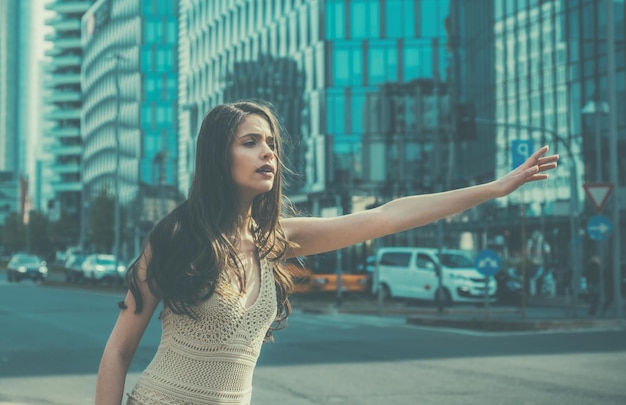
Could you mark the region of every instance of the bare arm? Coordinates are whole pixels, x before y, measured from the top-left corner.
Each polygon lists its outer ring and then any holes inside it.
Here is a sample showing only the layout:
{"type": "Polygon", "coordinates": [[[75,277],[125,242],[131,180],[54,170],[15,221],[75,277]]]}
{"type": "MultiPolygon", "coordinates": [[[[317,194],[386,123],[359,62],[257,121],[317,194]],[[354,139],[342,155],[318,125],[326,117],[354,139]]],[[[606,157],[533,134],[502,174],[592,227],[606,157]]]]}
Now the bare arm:
{"type": "Polygon", "coordinates": [[[287,237],[300,246],[291,251],[289,256],[305,256],[338,249],[364,241],[422,226],[473,207],[491,199],[501,197],[509,194],[527,182],[546,179],[548,176],[544,172],[555,168],[559,155],[542,156],[548,151],[547,145],[534,153],[525,163],[498,180],[485,184],[438,193],[412,196],[396,199],[374,209],[332,218],[289,218],[282,221],[287,237]]]}
{"type": "Polygon", "coordinates": [[[138,271],[139,287],[143,298],[144,308],[139,314],[135,313],[136,303],[132,294],[128,292],[125,299],[127,308],[121,311],[107,343],[99,366],[96,390],[96,405],[121,404],[123,398],[126,375],[130,364],[141,339],[159,301],[150,291],[146,282],[146,271],[149,254],[149,247],[147,247],[138,264],[138,271]]]}

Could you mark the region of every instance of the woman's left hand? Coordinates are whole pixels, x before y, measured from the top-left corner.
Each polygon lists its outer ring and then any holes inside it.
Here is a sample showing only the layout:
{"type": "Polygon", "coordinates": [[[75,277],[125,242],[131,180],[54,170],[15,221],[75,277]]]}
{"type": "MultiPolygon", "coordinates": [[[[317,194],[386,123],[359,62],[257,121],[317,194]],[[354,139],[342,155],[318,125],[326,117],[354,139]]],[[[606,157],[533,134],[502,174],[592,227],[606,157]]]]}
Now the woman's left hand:
{"type": "Polygon", "coordinates": [[[547,179],[549,176],[546,172],[557,167],[557,162],[559,159],[559,154],[544,156],[550,148],[546,145],[535,152],[522,164],[510,172],[506,175],[495,181],[499,196],[505,196],[511,193],[523,185],[529,182],[547,179]]]}

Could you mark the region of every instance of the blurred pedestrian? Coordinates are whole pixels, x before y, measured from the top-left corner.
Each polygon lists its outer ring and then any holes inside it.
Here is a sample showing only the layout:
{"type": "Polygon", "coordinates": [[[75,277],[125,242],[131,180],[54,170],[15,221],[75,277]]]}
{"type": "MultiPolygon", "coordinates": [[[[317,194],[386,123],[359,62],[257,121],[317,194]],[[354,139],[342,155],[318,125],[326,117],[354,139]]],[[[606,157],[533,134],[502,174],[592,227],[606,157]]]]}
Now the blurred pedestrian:
{"type": "Polygon", "coordinates": [[[149,235],[142,253],[126,275],[131,288],[120,305],[122,309],[104,350],[98,373],[96,404],[118,404],[122,401],[127,371],[142,336],[159,302],[164,303],[161,315],[162,339],[154,357],[128,396],[127,404],[250,404],[253,373],[262,345],[290,314],[289,295],[293,287],[292,276],[283,264],[285,259],[321,253],[428,224],[495,198],[505,196],[528,182],[547,179],[545,172],[556,167],[558,155],[544,156],[549,148],[543,147],[534,153],[519,167],[497,180],[476,186],[444,192],[396,199],[373,209],[333,218],[282,218],[282,153],[279,123],[268,106],[255,102],[239,102],[215,107],[204,118],[197,140],[195,173],[188,198],[158,223],[149,235]]]}
{"type": "Polygon", "coordinates": [[[610,258],[606,263],[606,265],[603,273],[603,277],[604,297],[604,302],[602,308],[602,315],[604,316],[613,303],[614,301],[614,282],[612,268],[612,262],[610,258]]]}
{"type": "Polygon", "coordinates": [[[588,260],[585,272],[585,275],[587,282],[589,302],[588,313],[590,315],[595,315],[598,307],[600,298],[601,262],[598,256],[594,255],[588,260]]]}

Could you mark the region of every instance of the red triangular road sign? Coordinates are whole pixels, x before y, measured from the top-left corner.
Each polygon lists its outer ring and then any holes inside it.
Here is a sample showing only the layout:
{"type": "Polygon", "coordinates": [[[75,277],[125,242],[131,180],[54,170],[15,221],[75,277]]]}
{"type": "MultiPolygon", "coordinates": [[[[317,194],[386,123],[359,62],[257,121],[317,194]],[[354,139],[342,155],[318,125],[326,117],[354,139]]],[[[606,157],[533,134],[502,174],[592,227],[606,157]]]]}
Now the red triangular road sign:
{"type": "Polygon", "coordinates": [[[606,202],[614,187],[612,183],[588,183],[582,185],[587,195],[590,199],[598,211],[602,210],[602,209],[606,202]]]}

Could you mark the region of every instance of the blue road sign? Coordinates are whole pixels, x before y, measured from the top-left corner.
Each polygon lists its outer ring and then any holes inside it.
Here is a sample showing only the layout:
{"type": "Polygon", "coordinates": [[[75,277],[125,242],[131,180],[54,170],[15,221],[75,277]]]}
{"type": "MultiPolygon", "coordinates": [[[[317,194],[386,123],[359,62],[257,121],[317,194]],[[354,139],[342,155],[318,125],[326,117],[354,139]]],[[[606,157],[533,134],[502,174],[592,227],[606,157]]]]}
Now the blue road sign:
{"type": "Polygon", "coordinates": [[[478,252],[474,261],[475,266],[478,272],[482,274],[487,277],[495,275],[499,271],[501,267],[501,260],[497,252],[493,250],[489,249],[485,249],[478,252]]]}
{"type": "Polygon", "coordinates": [[[601,215],[597,215],[590,217],[587,223],[587,232],[590,238],[594,240],[601,241],[607,240],[608,236],[612,233],[613,227],[608,217],[601,215]]]}
{"type": "Polygon", "coordinates": [[[523,163],[532,154],[533,142],[530,140],[512,140],[511,146],[512,158],[512,168],[514,169],[523,163]]]}

